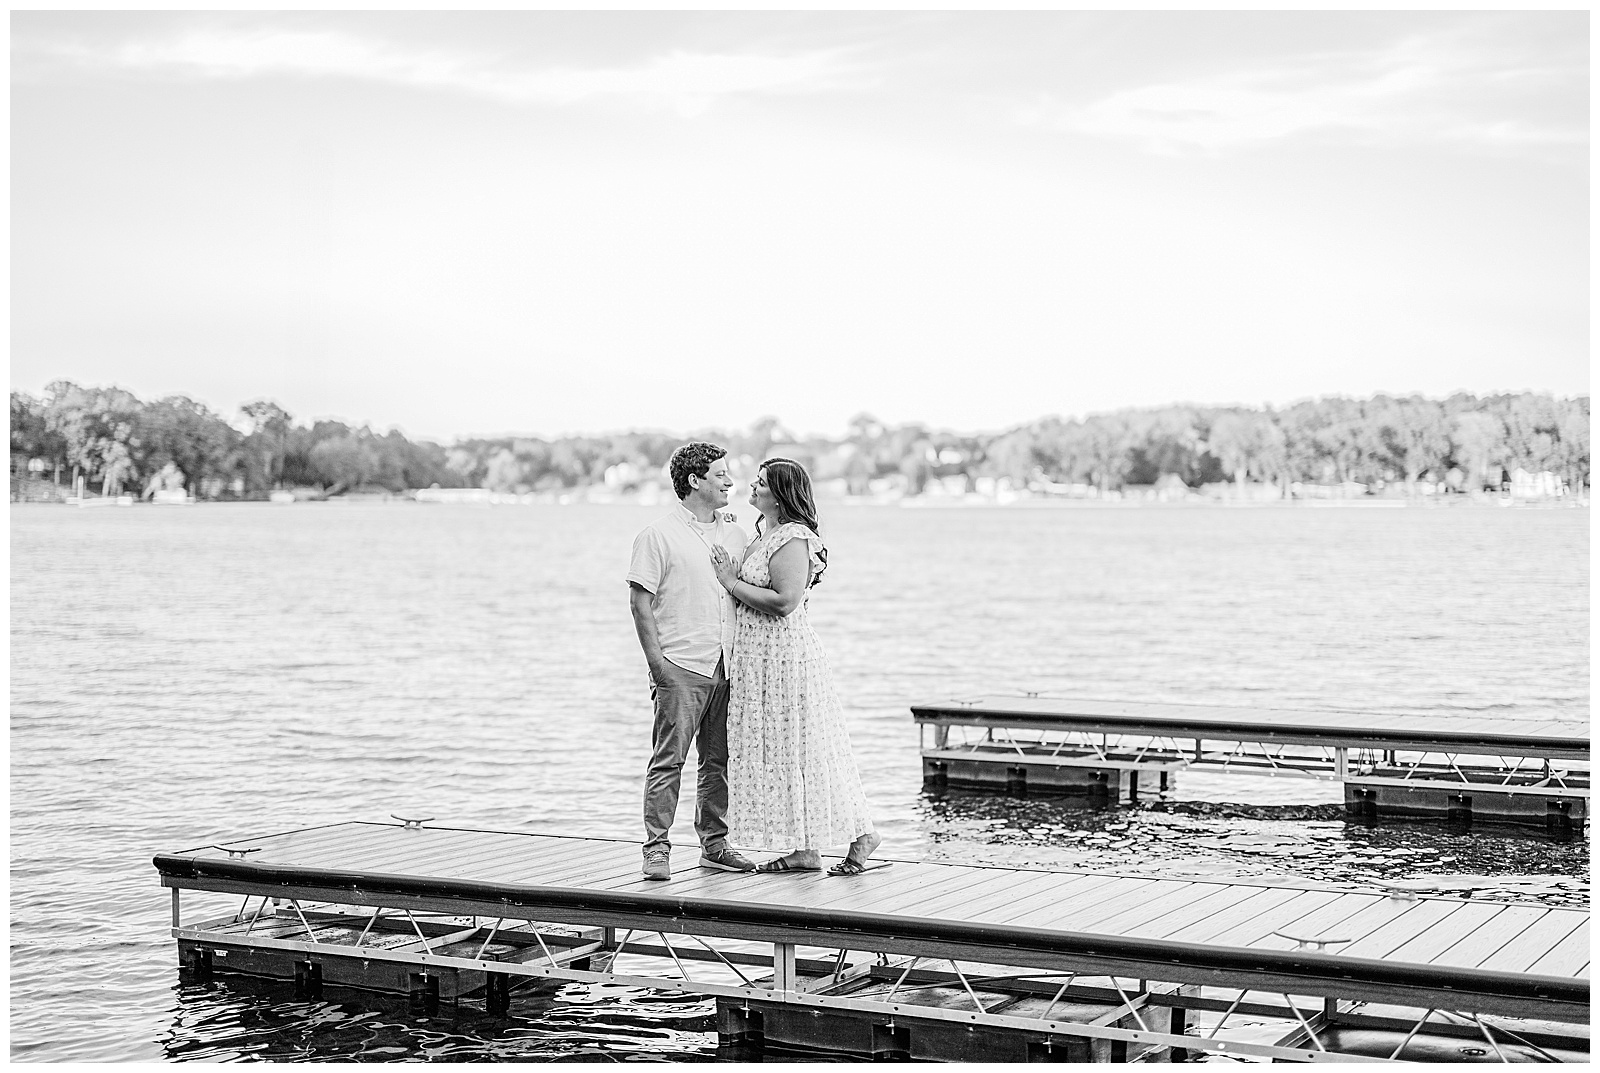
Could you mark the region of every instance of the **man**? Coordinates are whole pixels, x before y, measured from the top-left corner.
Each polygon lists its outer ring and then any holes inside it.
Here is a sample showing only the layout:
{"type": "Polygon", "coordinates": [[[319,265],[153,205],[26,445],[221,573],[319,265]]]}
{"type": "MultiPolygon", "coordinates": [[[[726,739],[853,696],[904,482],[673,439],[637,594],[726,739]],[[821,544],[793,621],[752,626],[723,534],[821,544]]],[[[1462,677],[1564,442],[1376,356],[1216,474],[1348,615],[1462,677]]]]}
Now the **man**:
{"type": "Polygon", "coordinates": [[[670,879],[670,829],[678,803],[681,774],[691,740],[696,741],[699,758],[695,828],[702,847],[701,866],[736,872],[753,871],[754,864],[728,846],[727,716],[734,615],[732,600],[718,581],[712,563],[712,548],[719,545],[741,560],[749,538],[726,508],[733,483],[723,447],[692,441],[675,450],[668,468],[680,506],[648,526],[635,538],[627,580],[635,629],[648,664],[654,710],[652,753],[645,780],[643,872],[648,880],[670,879]]]}

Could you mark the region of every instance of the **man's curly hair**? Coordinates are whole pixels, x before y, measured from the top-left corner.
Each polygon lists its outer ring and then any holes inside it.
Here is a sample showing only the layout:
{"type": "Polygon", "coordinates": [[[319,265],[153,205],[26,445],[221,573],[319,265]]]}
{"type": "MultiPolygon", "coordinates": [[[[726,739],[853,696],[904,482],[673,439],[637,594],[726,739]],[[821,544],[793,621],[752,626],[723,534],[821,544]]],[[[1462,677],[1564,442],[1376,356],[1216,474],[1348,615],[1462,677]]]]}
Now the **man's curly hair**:
{"type": "Polygon", "coordinates": [[[707,475],[710,464],[726,455],[727,451],[720,446],[705,442],[693,441],[683,445],[674,451],[669,462],[669,470],[675,493],[681,501],[693,492],[688,480],[690,473],[704,479],[707,475]]]}

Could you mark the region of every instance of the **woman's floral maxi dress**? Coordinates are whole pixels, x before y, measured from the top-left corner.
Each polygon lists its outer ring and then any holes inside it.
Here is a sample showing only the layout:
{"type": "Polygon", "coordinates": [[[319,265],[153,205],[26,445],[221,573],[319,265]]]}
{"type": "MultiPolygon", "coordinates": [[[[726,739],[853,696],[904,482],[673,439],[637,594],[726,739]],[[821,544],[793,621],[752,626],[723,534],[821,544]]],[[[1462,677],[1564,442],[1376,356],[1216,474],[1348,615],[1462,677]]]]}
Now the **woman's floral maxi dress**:
{"type": "MultiPolygon", "coordinates": [[[[873,829],[842,713],[821,644],[809,623],[806,599],[788,617],[771,616],[738,603],[728,719],[731,840],[745,846],[776,850],[819,849],[842,845],[873,829]]],[[[801,523],[786,523],[759,537],[740,568],[740,578],[751,585],[770,586],[769,557],[793,538],[805,540],[813,574],[821,565],[822,539],[801,523]]]]}

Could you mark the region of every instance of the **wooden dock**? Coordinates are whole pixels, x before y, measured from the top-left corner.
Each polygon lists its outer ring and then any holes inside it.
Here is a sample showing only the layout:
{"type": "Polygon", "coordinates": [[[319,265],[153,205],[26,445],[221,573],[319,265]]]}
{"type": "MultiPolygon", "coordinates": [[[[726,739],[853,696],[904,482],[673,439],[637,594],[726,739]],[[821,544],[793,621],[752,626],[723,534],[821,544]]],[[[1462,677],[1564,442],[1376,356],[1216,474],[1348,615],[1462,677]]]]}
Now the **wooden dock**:
{"type": "Polygon", "coordinates": [[[156,856],[154,863],[173,900],[173,930],[184,964],[193,972],[237,971],[294,978],[304,989],[339,984],[410,992],[418,1002],[449,1001],[480,993],[489,1009],[504,1009],[512,985],[532,979],[614,982],[717,997],[722,1035],[885,1055],[1125,1061],[1146,1052],[1179,1060],[1207,1052],[1308,1061],[1416,1057],[1434,1052],[1587,1059],[1589,926],[1587,910],[1252,883],[897,861],[859,876],[733,874],[697,868],[694,849],[679,847],[671,882],[645,881],[637,842],[351,821],[156,856]],[[237,912],[185,924],[179,898],[184,889],[241,896],[237,912]],[[1242,1019],[1283,1021],[1278,1038],[1239,1033],[1242,1019]]]}
{"type": "Polygon", "coordinates": [[[1478,820],[1540,826],[1559,839],[1583,830],[1590,790],[1590,734],[1587,722],[1553,719],[1518,723],[1469,713],[1406,716],[1047,697],[1030,694],[962,699],[914,705],[911,713],[921,732],[924,784],[931,790],[968,787],[1031,794],[1084,794],[1103,803],[1126,802],[1169,788],[1181,770],[1331,779],[1344,784],[1347,811],[1355,817],[1436,817],[1466,825],[1478,820]]]}

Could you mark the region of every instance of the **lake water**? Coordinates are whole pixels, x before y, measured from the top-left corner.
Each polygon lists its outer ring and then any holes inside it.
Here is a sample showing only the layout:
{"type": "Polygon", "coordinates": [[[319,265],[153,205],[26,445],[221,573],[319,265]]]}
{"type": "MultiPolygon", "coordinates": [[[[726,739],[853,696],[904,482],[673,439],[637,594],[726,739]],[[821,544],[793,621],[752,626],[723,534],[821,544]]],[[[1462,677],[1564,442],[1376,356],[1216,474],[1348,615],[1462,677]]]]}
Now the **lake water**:
{"type": "MultiPolygon", "coordinates": [[[[661,509],[626,506],[438,506],[393,502],[77,510],[50,506],[11,507],[11,1057],[31,1061],[266,1058],[713,1058],[712,1004],[582,985],[516,997],[511,1016],[411,1016],[403,1001],[297,1001],[288,985],[239,981],[180,986],[165,894],[149,862],[153,853],[340,820],[422,814],[446,825],[635,837],[651,710],[622,580],[633,534],[661,509]]],[[[1588,845],[1512,834],[1453,834],[1438,826],[1344,825],[1336,784],[1184,774],[1170,800],[1098,813],[1066,803],[978,795],[922,796],[912,701],[1023,690],[1107,698],[1357,710],[1372,714],[1493,712],[1507,720],[1588,717],[1588,510],[1582,509],[921,508],[823,506],[831,569],[812,597],[812,619],[829,651],[887,856],[1176,874],[1295,878],[1358,886],[1401,876],[1511,898],[1588,905],[1588,845]]],[[[691,840],[692,794],[685,793],[675,834],[691,840]]]]}

